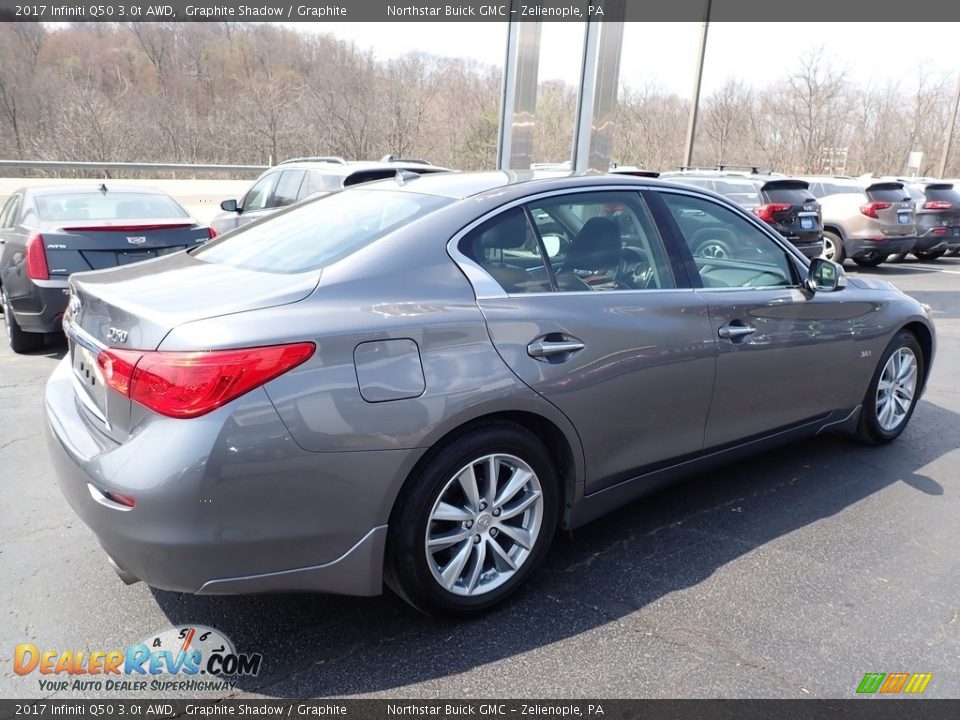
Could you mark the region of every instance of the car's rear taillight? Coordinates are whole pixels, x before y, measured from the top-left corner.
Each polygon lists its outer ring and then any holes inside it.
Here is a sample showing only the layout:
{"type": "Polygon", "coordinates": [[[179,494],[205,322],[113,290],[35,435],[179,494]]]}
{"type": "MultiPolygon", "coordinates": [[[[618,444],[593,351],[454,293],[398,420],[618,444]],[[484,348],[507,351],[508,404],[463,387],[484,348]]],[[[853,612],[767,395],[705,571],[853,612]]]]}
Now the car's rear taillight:
{"type": "Polygon", "coordinates": [[[207,229],[208,231],[209,239],[215,239],[218,235],[218,233],[212,227],[208,227],[207,229]]]}
{"type": "Polygon", "coordinates": [[[787,211],[791,209],[792,205],[783,203],[770,203],[753,208],[753,213],[762,220],[768,223],[775,223],[774,214],[787,211]]]}
{"type": "Polygon", "coordinates": [[[859,207],[860,212],[866,216],[877,219],[878,217],[877,211],[890,208],[893,204],[890,202],[883,202],[875,201],[863,205],[859,207]]]}
{"type": "Polygon", "coordinates": [[[37,280],[49,280],[50,276],[45,251],[43,237],[38,233],[32,233],[27,240],[27,274],[30,279],[37,280]]]}
{"type": "Polygon", "coordinates": [[[98,354],[98,363],[108,386],[153,411],[173,418],[192,418],[208,413],[305,362],[316,351],[313,342],[251,348],[196,352],[136,351],[108,348],[98,354]]]}
{"type": "Polygon", "coordinates": [[[953,203],[948,201],[938,200],[927,200],[922,207],[926,210],[947,210],[953,208],[953,203]]]}
{"type": "Polygon", "coordinates": [[[938,227],[940,228],[935,228],[930,232],[935,235],[946,235],[950,233],[950,229],[945,227],[938,227]]]}

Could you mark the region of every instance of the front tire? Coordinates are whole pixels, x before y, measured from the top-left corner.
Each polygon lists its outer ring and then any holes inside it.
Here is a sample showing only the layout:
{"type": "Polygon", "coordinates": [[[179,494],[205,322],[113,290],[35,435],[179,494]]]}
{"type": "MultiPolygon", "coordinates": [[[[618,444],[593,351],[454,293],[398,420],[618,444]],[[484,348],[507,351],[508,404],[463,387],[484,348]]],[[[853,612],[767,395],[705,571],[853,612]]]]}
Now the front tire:
{"type": "Polygon", "coordinates": [[[875,268],[882,264],[886,258],[882,256],[880,257],[872,258],[868,259],[864,258],[854,258],[854,262],[859,266],[865,268],[875,268]]]}
{"type": "Polygon", "coordinates": [[[408,483],[393,512],[388,533],[385,581],[400,597],[424,613],[463,617],[479,614],[493,608],[516,590],[540,564],[552,539],[557,523],[559,494],[556,473],[546,449],[533,433],[514,423],[485,423],[451,440],[434,453],[408,483]]]}
{"type": "Polygon", "coordinates": [[[40,349],[44,343],[44,334],[25,332],[17,322],[4,291],[0,288],[0,305],[2,305],[6,335],[11,348],[16,353],[24,353],[40,349]]]}
{"type": "Polygon", "coordinates": [[[924,357],[919,343],[914,333],[904,330],[898,333],[889,344],[881,357],[864,398],[857,434],[860,439],[866,443],[876,445],[890,442],[899,436],[908,424],[918,400],[925,376],[924,357]]]}

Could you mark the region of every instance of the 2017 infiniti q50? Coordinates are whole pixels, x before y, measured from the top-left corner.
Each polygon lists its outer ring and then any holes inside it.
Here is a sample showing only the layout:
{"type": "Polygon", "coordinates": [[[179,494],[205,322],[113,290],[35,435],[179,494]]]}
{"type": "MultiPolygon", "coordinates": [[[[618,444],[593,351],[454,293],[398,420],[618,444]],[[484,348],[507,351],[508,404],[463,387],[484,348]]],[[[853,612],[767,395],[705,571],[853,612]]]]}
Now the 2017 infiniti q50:
{"type": "Polygon", "coordinates": [[[202,247],[140,264],[72,276],[65,324],[70,350],[46,385],[46,425],[61,488],[124,579],[196,594],[300,589],[374,596],[386,584],[428,613],[467,614],[492,607],[532,576],[558,527],[575,528],[678,477],[789,440],[836,429],[876,444],[894,440],[907,426],[930,372],[936,340],[928,309],[884,282],[851,277],[830,261],[806,258],[762,222],[714,193],[647,178],[481,173],[396,178],[339,193],[274,215],[202,247]],[[712,235],[737,237],[738,254],[723,258],[695,256],[690,246],[712,235]]]}

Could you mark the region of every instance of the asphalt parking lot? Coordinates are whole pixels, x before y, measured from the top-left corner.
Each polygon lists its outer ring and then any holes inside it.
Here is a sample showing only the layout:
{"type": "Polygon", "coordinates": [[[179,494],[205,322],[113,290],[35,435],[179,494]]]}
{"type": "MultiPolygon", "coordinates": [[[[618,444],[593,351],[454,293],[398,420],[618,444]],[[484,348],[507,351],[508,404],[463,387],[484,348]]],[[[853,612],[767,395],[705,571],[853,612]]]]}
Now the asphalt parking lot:
{"type": "MultiPolygon", "coordinates": [[[[686,481],[555,541],[546,565],[507,607],[470,623],[439,622],[419,615],[390,595],[371,599],[294,595],[200,598],[121,584],[90,532],[76,519],[56,488],[41,431],[42,384],[65,349],[57,344],[31,356],[14,356],[4,344],[0,353],[0,697],[41,697],[37,674],[22,678],[13,672],[12,653],[18,643],[31,642],[46,650],[121,650],[172,624],[198,623],[219,628],[232,638],[239,651],[263,653],[262,673],[238,682],[235,695],[278,697],[363,696],[460,698],[643,697],[851,697],[865,672],[932,672],[926,696],[960,698],[960,317],[960,257],[929,263],[909,262],[850,272],[888,279],[935,309],[940,348],[929,387],[904,435],[892,445],[875,450],[827,436],[686,481]]],[[[55,696],[67,699],[98,693],[66,692],[55,696]]]]}

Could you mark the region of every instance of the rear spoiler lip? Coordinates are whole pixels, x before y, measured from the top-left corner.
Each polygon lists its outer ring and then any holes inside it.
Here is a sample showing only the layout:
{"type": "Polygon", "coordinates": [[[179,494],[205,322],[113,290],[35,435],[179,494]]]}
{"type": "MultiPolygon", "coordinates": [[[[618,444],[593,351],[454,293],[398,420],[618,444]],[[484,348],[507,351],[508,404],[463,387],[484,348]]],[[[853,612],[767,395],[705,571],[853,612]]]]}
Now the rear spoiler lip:
{"type": "Polygon", "coordinates": [[[956,189],[955,183],[943,182],[939,182],[937,183],[931,183],[924,186],[924,190],[951,190],[956,189]]]}
{"type": "Polygon", "coordinates": [[[868,192],[876,190],[906,190],[902,182],[885,181],[870,184],[865,187],[863,191],[868,192]]]}
{"type": "MultiPolygon", "coordinates": [[[[804,180],[796,179],[779,179],[767,181],[760,186],[760,190],[764,192],[772,190],[786,190],[788,189],[809,191],[810,183],[804,180]]],[[[815,199],[810,192],[811,199],[815,199]]]]}
{"type": "Polygon", "coordinates": [[[114,224],[107,221],[101,223],[64,225],[58,229],[67,232],[143,232],[155,230],[180,229],[197,227],[199,230],[199,224],[191,219],[189,220],[136,222],[137,221],[125,222],[121,221],[114,224]]]}

